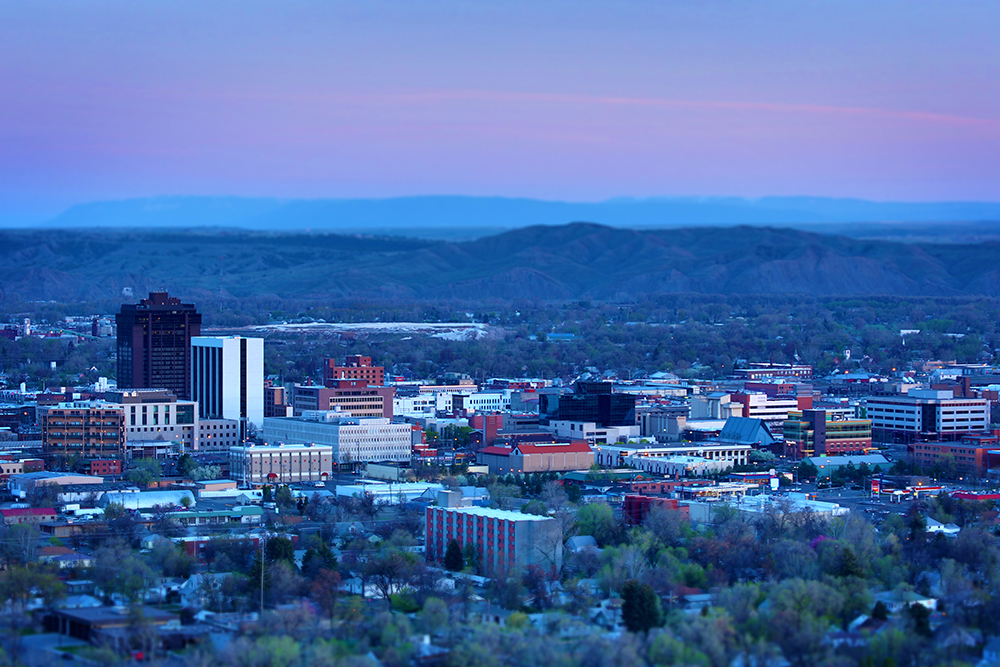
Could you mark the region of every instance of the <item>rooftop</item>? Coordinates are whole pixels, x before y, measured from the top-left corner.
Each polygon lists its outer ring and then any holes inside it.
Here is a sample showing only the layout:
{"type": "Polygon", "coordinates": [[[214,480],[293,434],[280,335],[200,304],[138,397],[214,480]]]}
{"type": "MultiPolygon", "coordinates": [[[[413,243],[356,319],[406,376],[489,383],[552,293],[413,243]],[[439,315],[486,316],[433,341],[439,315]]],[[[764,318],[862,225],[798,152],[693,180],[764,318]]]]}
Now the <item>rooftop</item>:
{"type": "Polygon", "coordinates": [[[513,521],[552,521],[551,517],[546,517],[528,514],[524,514],[520,512],[479,507],[465,507],[461,508],[438,508],[444,511],[495,519],[513,521]]]}

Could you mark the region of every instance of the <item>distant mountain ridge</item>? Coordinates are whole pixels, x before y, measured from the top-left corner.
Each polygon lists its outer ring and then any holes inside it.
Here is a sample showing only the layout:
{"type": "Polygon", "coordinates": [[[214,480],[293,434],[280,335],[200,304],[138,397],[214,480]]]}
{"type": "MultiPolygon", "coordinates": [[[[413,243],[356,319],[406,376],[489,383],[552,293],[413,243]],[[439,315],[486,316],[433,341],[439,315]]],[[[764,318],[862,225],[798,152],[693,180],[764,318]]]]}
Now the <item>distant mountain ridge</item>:
{"type": "Polygon", "coordinates": [[[227,230],[0,231],[0,296],[31,300],[116,300],[126,286],[137,295],[162,287],[190,299],[266,298],[323,301],[346,298],[416,300],[456,299],[474,301],[523,299],[561,300],[572,299],[631,300],[640,295],[673,292],[761,294],[943,296],[979,295],[1000,296],[1000,243],[958,244],[899,243],[832,236],[796,230],[744,226],[646,230],[623,229],[579,223],[559,226],[533,226],[463,243],[321,234],[247,232],[227,230]]]}
{"type": "Polygon", "coordinates": [[[812,197],[773,197],[746,199],[736,197],[616,199],[593,203],[549,201],[521,198],[454,196],[429,196],[376,199],[296,199],[178,196],[95,202],[72,206],[44,226],[64,228],[147,228],[232,227],[250,230],[367,231],[377,233],[418,229],[511,229],[539,225],[561,225],[582,220],[616,227],[639,228],[662,228],[747,225],[767,225],[843,232],[822,226],[874,223],[930,223],[1000,221],[1000,203],[964,202],[924,203],[899,203],[812,197]]]}

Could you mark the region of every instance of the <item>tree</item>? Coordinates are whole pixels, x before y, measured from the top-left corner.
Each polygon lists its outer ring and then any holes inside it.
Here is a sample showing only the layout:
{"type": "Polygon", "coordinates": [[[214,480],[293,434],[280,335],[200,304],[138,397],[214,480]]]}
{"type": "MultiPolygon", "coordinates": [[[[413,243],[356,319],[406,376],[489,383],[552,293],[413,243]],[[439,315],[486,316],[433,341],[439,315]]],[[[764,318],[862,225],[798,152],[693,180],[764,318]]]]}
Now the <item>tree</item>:
{"type": "Polygon", "coordinates": [[[340,575],[335,571],[329,570],[324,568],[319,570],[310,588],[310,592],[313,599],[323,612],[329,616],[331,622],[334,620],[341,581],[340,575]]]}
{"type": "Polygon", "coordinates": [[[287,510],[294,506],[295,502],[292,496],[291,491],[287,485],[283,485],[278,487],[274,497],[274,500],[279,507],[283,510],[287,510]]]}
{"type": "Polygon", "coordinates": [[[814,479],[818,474],[818,468],[809,459],[805,459],[798,465],[798,480],[801,481],[814,479]]]}
{"type": "Polygon", "coordinates": [[[444,558],[444,566],[451,571],[461,571],[464,566],[464,560],[461,549],[456,540],[452,539],[447,546],[444,558]]]}
{"type": "Polygon", "coordinates": [[[294,567],[294,545],[290,539],[286,537],[279,536],[272,537],[266,541],[266,557],[269,562],[284,561],[294,567]]]}
{"type": "Polygon", "coordinates": [[[888,619],[889,611],[887,605],[882,600],[876,602],[871,612],[871,617],[877,620],[884,621],[888,619]]]}
{"type": "Polygon", "coordinates": [[[646,632],[662,623],[662,611],[659,598],[649,584],[641,583],[633,579],[626,582],[622,588],[622,619],[628,631],[635,633],[646,632]]]}
{"type": "Polygon", "coordinates": [[[389,548],[382,550],[374,556],[370,558],[366,564],[366,569],[370,578],[388,603],[392,593],[409,580],[417,569],[417,558],[415,554],[395,548],[389,548]]]}
{"type": "Polygon", "coordinates": [[[418,620],[421,629],[432,636],[442,629],[447,627],[449,616],[447,603],[436,597],[430,597],[425,601],[423,609],[418,614],[418,620]]]}
{"type": "Polygon", "coordinates": [[[162,468],[160,462],[155,459],[138,459],[133,462],[129,469],[125,474],[125,478],[129,481],[143,489],[148,488],[151,484],[160,480],[162,475],[162,468]]]}
{"type": "Polygon", "coordinates": [[[604,503],[589,503],[580,509],[577,515],[577,530],[580,535],[588,535],[593,536],[600,546],[604,546],[613,540],[617,532],[617,525],[614,519],[613,511],[610,506],[604,503]]]}
{"type": "Polygon", "coordinates": [[[197,461],[188,453],[184,453],[179,458],[177,462],[177,469],[180,475],[186,477],[191,476],[198,467],[197,461]]]}

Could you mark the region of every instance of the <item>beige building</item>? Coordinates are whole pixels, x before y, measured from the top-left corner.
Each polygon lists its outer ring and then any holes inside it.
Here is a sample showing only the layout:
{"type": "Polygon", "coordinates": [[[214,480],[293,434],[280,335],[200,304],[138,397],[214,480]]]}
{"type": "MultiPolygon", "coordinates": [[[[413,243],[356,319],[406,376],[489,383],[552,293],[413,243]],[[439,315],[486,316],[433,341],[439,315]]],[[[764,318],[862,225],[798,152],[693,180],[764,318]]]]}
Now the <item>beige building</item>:
{"type": "Polygon", "coordinates": [[[234,447],[230,449],[230,477],[243,484],[253,486],[268,484],[289,484],[326,481],[333,470],[334,449],[330,446],[294,444],[290,445],[234,447]]]}

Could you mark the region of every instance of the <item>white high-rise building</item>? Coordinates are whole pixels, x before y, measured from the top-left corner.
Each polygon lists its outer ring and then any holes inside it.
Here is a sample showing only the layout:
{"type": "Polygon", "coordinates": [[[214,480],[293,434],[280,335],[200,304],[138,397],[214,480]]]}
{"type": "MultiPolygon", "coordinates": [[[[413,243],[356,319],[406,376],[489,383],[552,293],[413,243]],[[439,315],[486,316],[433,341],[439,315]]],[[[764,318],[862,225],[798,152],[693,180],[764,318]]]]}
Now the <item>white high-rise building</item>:
{"type": "Polygon", "coordinates": [[[240,420],[243,425],[241,437],[246,437],[245,424],[252,423],[259,429],[263,426],[264,412],[264,384],[263,339],[234,336],[213,337],[200,336],[191,338],[192,349],[191,398],[199,403],[199,414],[202,419],[221,419],[240,420]]]}

